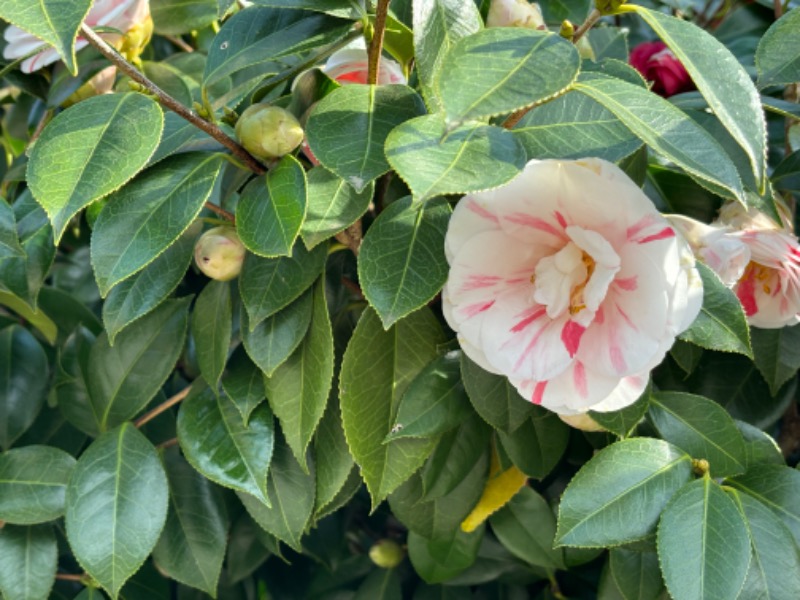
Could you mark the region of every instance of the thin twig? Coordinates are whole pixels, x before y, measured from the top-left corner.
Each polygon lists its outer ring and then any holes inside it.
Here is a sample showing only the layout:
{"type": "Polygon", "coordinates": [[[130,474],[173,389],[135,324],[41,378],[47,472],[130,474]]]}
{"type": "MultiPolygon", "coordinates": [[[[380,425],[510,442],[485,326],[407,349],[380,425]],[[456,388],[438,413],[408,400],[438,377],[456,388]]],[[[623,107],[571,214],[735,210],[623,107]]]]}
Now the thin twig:
{"type": "Polygon", "coordinates": [[[773,3],[775,19],[780,19],[783,13],[783,5],[781,0],[773,0],[773,3]]]}
{"type": "Polygon", "coordinates": [[[376,7],[376,13],[373,37],[369,48],[368,67],[368,83],[371,85],[377,85],[385,30],[389,4],[390,0],[378,0],[376,7]]]}
{"type": "Polygon", "coordinates": [[[340,233],[336,234],[335,239],[350,248],[354,255],[358,256],[362,239],[362,228],[361,221],[359,220],[340,233]]]}
{"type": "Polygon", "coordinates": [[[38,123],[30,139],[29,143],[33,143],[39,136],[45,127],[49,122],[52,119],[53,113],[52,109],[44,112],[43,116],[38,123]]]}
{"type": "Polygon", "coordinates": [[[228,211],[210,202],[206,201],[204,204],[205,208],[216,214],[222,218],[227,220],[231,222],[231,223],[235,223],[235,216],[228,211]]]}
{"type": "Polygon", "coordinates": [[[165,107],[174,112],[206,133],[226,147],[251,170],[259,175],[266,172],[265,168],[258,161],[233,139],[229,137],[217,126],[203,119],[162,90],[139,71],[85,24],[83,24],[80,31],[82,36],[125,74],[141,85],[165,107]]]}
{"type": "Polygon", "coordinates": [[[74,574],[62,573],[56,573],[55,578],[58,580],[69,581],[73,581],[83,583],[85,580],[85,574],[78,575],[74,574]]]}
{"type": "Polygon", "coordinates": [[[135,421],[134,422],[135,427],[140,428],[148,422],[178,403],[185,399],[191,390],[191,386],[188,386],[176,394],[135,421]]]}
{"type": "Polygon", "coordinates": [[[602,17],[602,13],[597,9],[595,7],[584,22],[579,27],[575,32],[572,39],[573,44],[577,43],[584,34],[602,17]]]}
{"type": "Polygon", "coordinates": [[[161,443],[156,446],[157,449],[163,449],[171,447],[178,444],[178,442],[177,438],[171,438],[161,443]]]}
{"type": "Polygon", "coordinates": [[[194,52],[194,48],[184,40],[178,36],[166,35],[165,38],[166,39],[181,50],[188,53],[194,52]]]}

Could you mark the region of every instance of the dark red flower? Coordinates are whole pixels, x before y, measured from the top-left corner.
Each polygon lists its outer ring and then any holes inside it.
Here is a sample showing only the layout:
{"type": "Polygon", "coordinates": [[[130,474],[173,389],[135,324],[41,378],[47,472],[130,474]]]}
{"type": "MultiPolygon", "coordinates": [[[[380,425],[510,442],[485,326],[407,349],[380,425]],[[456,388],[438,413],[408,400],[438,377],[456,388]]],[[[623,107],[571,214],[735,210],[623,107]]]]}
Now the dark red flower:
{"type": "Polygon", "coordinates": [[[642,74],[648,81],[652,82],[652,90],[665,98],[682,92],[693,90],[695,86],[685,68],[664,43],[660,42],[646,42],[638,45],[631,51],[629,60],[630,64],[642,74]]]}

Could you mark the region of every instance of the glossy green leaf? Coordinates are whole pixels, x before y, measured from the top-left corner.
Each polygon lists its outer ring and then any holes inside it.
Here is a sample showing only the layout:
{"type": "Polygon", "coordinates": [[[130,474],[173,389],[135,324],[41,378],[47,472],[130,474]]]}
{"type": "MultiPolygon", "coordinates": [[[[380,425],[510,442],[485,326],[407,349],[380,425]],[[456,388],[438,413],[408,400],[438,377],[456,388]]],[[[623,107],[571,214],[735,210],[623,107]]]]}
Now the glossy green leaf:
{"type": "Polygon", "coordinates": [[[206,285],[198,297],[193,310],[191,320],[191,332],[196,346],[197,362],[203,377],[212,389],[216,389],[225,366],[228,356],[231,342],[232,326],[231,284],[227,282],[211,280],[206,285]]]}
{"type": "Polygon", "coordinates": [[[300,550],[302,536],[309,522],[314,507],[315,483],[313,463],[309,463],[309,473],[304,472],[299,463],[295,459],[289,447],[284,443],[277,443],[275,449],[275,453],[269,471],[267,490],[269,497],[270,507],[250,495],[239,493],[239,497],[254,520],[266,531],[296,550],[300,550]]]}
{"type": "Polygon", "coordinates": [[[800,325],[775,329],[766,329],[752,328],[750,332],[755,358],[755,364],[769,385],[772,394],[776,395],[781,386],[796,374],[800,366],[800,325]]]}
{"type": "Polygon", "coordinates": [[[259,6],[312,10],[326,13],[342,17],[355,17],[362,13],[362,8],[351,0],[253,0],[252,4],[259,6]]]}
{"type": "Polygon", "coordinates": [[[338,88],[321,100],[314,108],[309,118],[306,129],[308,143],[312,151],[321,164],[349,183],[360,194],[372,180],[391,169],[384,152],[384,145],[388,135],[395,126],[424,113],[424,104],[416,92],[404,85],[373,86],[357,84],[352,84],[338,88]]]}
{"type": "Polygon", "coordinates": [[[218,10],[218,0],[160,0],[154,3],[151,13],[154,25],[155,32],[161,35],[179,35],[203,28],[216,21],[218,10]]]}
{"type": "Polygon", "coordinates": [[[175,113],[167,112],[164,119],[164,127],[158,147],[148,162],[148,167],[173,154],[198,150],[215,151],[222,150],[222,146],[201,130],[175,113]]]}
{"type": "Polygon", "coordinates": [[[520,172],[527,161],[525,149],[513,134],[502,128],[475,122],[467,123],[452,131],[448,131],[443,114],[434,114],[415,118],[401,124],[390,133],[386,140],[385,152],[389,163],[411,189],[416,201],[423,201],[440,195],[472,192],[497,187],[508,182],[520,172]]]}
{"type": "Polygon", "coordinates": [[[238,346],[227,363],[227,368],[222,380],[222,386],[229,399],[235,404],[241,415],[243,421],[246,425],[253,410],[266,399],[264,385],[263,374],[247,355],[243,347],[238,346]]]}
{"type": "Polygon", "coordinates": [[[89,357],[96,338],[89,330],[83,327],[79,327],[66,339],[59,353],[56,375],[53,388],[58,404],[59,411],[70,424],[86,434],[96,436],[99,432],[95,420],[92,404],[90,400],[87,385],[89,357]]]}
{"type": "Polygon", "coordinates": [[[473,407],[480,416],[494,428],[510,434],[523,424],[535,412],[535,406],[523,398],[505,377],[490,373],[482,369],[463,353],[461,366],[464,385],[473,407]]]}
{"type": "Polygon", "coordinates": [[[417,375],[408,387],[400,400],[395,423],[387,439],[391,440],[409,437],[428,437],[437,436],[458,426],[472,411],[461,380],[460,365],[460,353],[452,352],[435,359],[417,375]]]}
{"type": "Polygon", "coordinates": [[[140,412],[155,395],[172,372],[178,358],[183,350],[188,322],[188,309],[190,298],[165,302],[158,308],[118,335],[114,346],[110,346],[106,334],[101,334],[92,348],[89,358],[87,384],[93,411],[94,421],[98,431],[106,431],[132,418],[140,412]]]}
{"type": "Polygon", "coordinates": [[[514,555],[532,565],[550,569],[565,569],[562,549],[553,547],[556,528],[555,516],[544,498],[528,487],[523,487],[504,507],[490,517],[490,522],[493,531],[503,545],[514,555]]]}
{"type": "Polygon", "coordinates": [[[273,416],[268,405],[263,404],[253,411],[246,426],[243,422],[242,417],[235,404],[223,394],[215,396],[212,390],[207,388],[189,396],[182,404],[177,421],[177,434],[180,445],[186,458],[192,466],[209,479],[225,487],[251,494],[262,502],[267,503],[267,473],[273,453],[274,433],[273,416]]]}
{"type": "Polygon", "coordinates": [[[800,507],[796,501],[800,494],[800,471],[783,465],[769,465],[763,464],[743,475],[726,481],[727,484],[740,490],[751,496],[770,509],[779,517],[792,533],[796,543],[800,545],[800,507]]]}
{"type": "Polygon", "coordinates": [[[168,499],[168,486],[163,467],[154,447],[132,424],[127,423],[98,437],[80,457],[67,487],[65,525],[70,546],[81,566],[115,599],[126,581],[139,569],[156,544],[166,519],[168,499]]]}
{"type": "Polygon", "coordinates": [[[441,199],[421,206],[413,205],[410,197],[395,202],[382,212],[365,235],[358,260],[359,278],[364,295],[380,316],[383,326],[387,329],[401,318],[429,302],[440,290],[447,278],[448,268],[444,253],[444,240],[451,212],[449,204],[441,199]]]}
{"type": "Polygon", "coordinates": [[[542,479],[549,474],[559,461],[567,447],[570,429],[556,414],[535,405],[533,414],[509,435],[501,431],[497,432],[498,440],[516,467],[531,478],[542,479]]]}
{"type": "Polygon", "coordinates": [[[143,168],[157,147],[163,125],[163,114],[154,99],[136,93],[102,95],[83,101],[59,114],[43,131],[32,150],[27,169],[27,177],[32,193],[46,211],[53,225],[56,241],[60,239],[70,219],[84,207],[118,189],[143,168]]]}
{"type": "Polygon", "coordinates": [[[11,449],[0,455],[0,520],[8,523],[24,525],[41,523],[55,519],[63,515],[66,485],[76,461],[71,455],[57,448],[41,445],[35,445],[11,449]]]}
{"type": "Polygon", "coordinates": [[[343,230],[352,224],[366,212],[373,197],[374,186],[371,182],[359,193],[349,184],[322,166],[313,167],[307,174],[308,184],[308,205],[306,217],[301,228],[301,236],[306,246],[310,249],[343,230]]]}
{"type": "Polygon", "coordinates": [[[19,241],[17,232],[15,215],[11,206],[4,200],[0,196],[0,261],[10,258],[25,258],[25,253],[19,241]]]}
{"type": "Polygon", "coordinates": [[[239,280],[239,288],[243,302],[248,314],[250,333],[263,321],[291,303],[309,288],[323,270],[327,256],[327,248],[319,246],[310,251],[306,250],[302,243],[296,243],[291,257],[265,258],[250,254],[246,256],[239,280]]]}
{"type": "Polygon", "coordinates": [[[114,285],[139,271],[151,263],[181,236],[197,217],[211,193],[222,165],[222,159],[219,155],[202,153],[187,153],[171,157],[155,165],[111,197],[96,221],[92,235],[92,264],[101,294],[105,296],[114,285]]]}
{"type": "Polygon", "coordinates": [[[14,294],[0,291],[0,306],[6,307],[12,310],[38,330],[45,338],[49,342],[54,343],[58,335],[58,328],[54,321],[41,309],[34,310],[30,308],[29,304],[14,294]]]}
{"type": "Polygon", "coordinates": [[[770,464],[785,465],[785,461],[780,449],[775,440],[768,434],[756,427],[742,421],[735,421],[737,427],[742,435],[745,443],[746,457],[746,465],[748,471],[760,464],[770,464]]]}
{"type": "Polygon", "coordinates": [[[575,475],[562,497],[559,510],[556,544],[581,547],[595,547],[619,544],[639,540],[653,532],[661,512],[674,493],[691,479],[691,458],[667,442],[649,438],[634,438],[620,441],[601,450],[575,475]],[[623,517],[633,512],[638,516],[635,520],[623,517]]]}
{"type": "Polygon", "coordinates": [[[703,304],[699,315],[688,329],[681,334],[680,338],[704,348],[729,352],[736,352],[752,358],[753,354],[751,347],[749,330],[741,303],[734,293],[722,283],[717,275],[708,266],[698,262],[696,266],[703,281],[703,304]]]}
{"type": "Polygon", "coordinates": [[[458,40],[481,30],[483,25],[481,16],[473,0],[413,0],[413,25],[416,67],[419,77],[422,92],[432,112],[442,108],[438,90],[436,86],[444,58],[450,49],[458,40]]]}
{"type": "Polygon", "coordinates": [[[427,308],[411,314],[384,332],[378,314],[368,308],[362,315],[344,355],[340,378],[340,398],[344,430],[351,453],[359,465],[372,499],[373,509],[384,498],[406,480],[419,468],[435,446],[435,442],[428,439],[404,439],[383,443],[395,422],[399,400],[412,380],[436,355],[436,345],[443,341],[440,326],[431,312],[427,308]]]}
{"type": "Polygon", "coordinates": [[[482,527],[475,531],[468,533],[456,528],[442,536],[432,539],[427,539],[413,532],[409,532],[407,541],[409,558],[415,570],[420,577],[429,584],[442,583],[459,574],[475,562],[484,531],[482,527]]]}
{"type": "Polygon", "coordinates": [[[215,597],[225,552],[229,522],[222,495],[214,485],[190,466],[174,448],[164,452],[164,461],[169,487],[169,509],[165,526],[153,553],[157,566],[170,577],[184,584],[201,590],[215,597]]]}
{"type": "Polygon", "coordinates": [[[55,48],[70,72],[77,75],[77,64],[75,50],[76,36],[92,4],[91,0],[78,0],[65,4],[56,0],[41,0],[35,3],[28,0],[5,0],[0,8],[0,18],[13,24],[34,35],[55,48]]]}
{"type": "Polygon", "coordinates": [[[437,84],[448,121],[459,122],[511,112],[537,103],[563,92],[574,82],[579,70],[580,58],[575,46],[563,38],[553,33],[514,27],[497,27],[483,30],[457,41],[442,60],[437,84]]]}
{"type": "Polygon", "coordinates": [[[130,324],[158,307],[177,287],[182,280],[191,262],[194,245],[199,232],[197,227],[191,226],[177,241],[145,268],[112,288],[103,304],[102,313],[103,321],[112,346],[117,334],[130,324]]]}
{"type": "Polygon", "coordinates": [[[255,179],[244,190],[237,206],[236,216],[237,231],[243,244],[251,251],[259,255],[268,257],[281,256],[290,256],[296,239],[305,218],[307,206],[307,187],[305,171],[297,160],[292,155],[287,155],[262,178],[255,179]]]}
{"type": "Polygon", "coordinates": [[[18,325],[14,325],[0,330],[0,448],[7,450],[31,425],[44,404],[48,391],[48,360],[44,350],[32,334],[18,325]]]}
{"type": "Polygon", "coordinates": [[[657,392],[650,397],[650,419],[658,430],[662,438],[682,449],[695,459],[706,459],[710,466],[710,473],[715,477],[726,477],[743,473],[746,468],[746,450],[743,438],[730,415],[718,404],[704,397],[680,392],[657,392]]]}
{"type": "Polygon", "coordinates": [[[349,479],[354,474],[359,486],[361,482],[356,469],[354,461],[349,452],[341,421],[339,403],[330,398],[313,441],[316,470],[315,518],[317,518],[333,504],[337,496],[347,485],[349,479]]]}
{"type": "Polygon", "coordinates": [[[699,480],[689,483],[676,493],[665,509],[658,528],[658,553],[664,579],[671,596],[676,600],[725,600],[737,597],[747,574],[751,551],[747,527],[735,504],[719,485],[707,476],[699,480]]]}
{"type": "Polygon", "coordinates": [[[245,349],[252,360],[267,376],[271,376],[274,372],[292,353],[302,341],[308,329],[312,313],[312,291],[308,290],[290,304],[262,321],[251,331],[246,311],[242,310],[240,314],[240,331],[245,349]]]}
{"type": "Polygon", "coordinates": [[[647,412],[649,405],[650,388],[648,388],[637,401],[633,404],[620,410],[611,412],[601,412],[589,411],[589,416],[605,429],[615,434],[620,437],[628,437],[647,412]]]}
{"type": "Polygon", "coordinates": [[[326,302],[324,281],[322,277],[314,289],[312,315],[308,331],[299,346],[289,357],[270,377],[263,379],[270,406],[280,422],[286,441],[303,470],[307,470],[306,459],[306,450],[324,413],[333,380],[334,368],[334,347],[330,319],[326,302]]]}
{"type": "Polygon", "coordinates": [[[717,141],[686,115],[667,101],[639,86],[611,77],[590,73],[583,75],[574,88],[602,105],[611,112],[635,134],[655,151],[676,163],[705,186],[723,195],[744,200],[742,185],[734,165],[717,141]]]}
{"type": "Polygon", "coordinates": [[[624,600],[641,600],[658,598],[664,591],[664,585],[659,566],[658,555],[654,552],[641,552],[620,548],[612,548],[609,553],[609,567],[611,575],[624,600]]]}
{"type": "Polygon", "coordinates": [[[400,578],[394,569],[374,569],[361,584],[352,600],[402,600],[402,591],[400,578]]]}
{"type": "Polygon", "coordinates": [[[590,98],[576,92],[570,92],[527,112],[511,131],[523,145],[529,159],[577,159],[592,156],[615,162],[631,154],[641,145],[640,140],[610,111],[590,98]]]}
{"type": "Polygon", "coordinates": [[[4,600],[48,600],[54,582],[56,573],[58,552],[56,537],[51,525],[23,526],[6,525],[0,531],[0,555],[3,559],[0,563],[0,587],[4,600]]]}
{"type": "Polygon", "coordinates": [[[231,529],[227,549],[225,576],[230,583],[237,583],[252,574],[272,553],[259,541],[258,533],[262,531],[247,513],[243,513],[234,523],[231,529]]]}

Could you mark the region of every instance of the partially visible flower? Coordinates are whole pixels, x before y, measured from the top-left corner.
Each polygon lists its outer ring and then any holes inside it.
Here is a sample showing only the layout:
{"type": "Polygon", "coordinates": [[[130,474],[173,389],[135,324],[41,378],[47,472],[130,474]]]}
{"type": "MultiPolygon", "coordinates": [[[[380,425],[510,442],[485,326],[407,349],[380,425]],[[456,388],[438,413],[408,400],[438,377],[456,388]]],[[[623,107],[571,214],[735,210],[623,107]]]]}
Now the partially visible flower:
{"type": "Polygon", "coordinates": [[[244,111],[237,121],[235,129],[237,138],[247,151],[257,158],[264,160],[271,160],[285,155],[291,152],[300,145],[304,137],[304,132],[299,122],[292,113],[282,108],[265,104],[253,104],[244,111]]]}
{"type": "Polygon", "coordinates": [[[116,67],[112,65],[101,70],[66,99],[60,106],[66,108],[91,97],[111,92],[116,78],[116,67]]]}
{"type": "Polygon", "coordinates": [[[487,17],[486,24],[487,27],[522,27],[536,29],[547,29],[539,6],[537,3],[530,4],[527,0],[492,0],[487,17]]]}
{"type": "Polygon", "coordinates": [[[586,413],[580,413],[575,415],[558,415],[563,422],[576,429],[589,432],[595,432],[606,431],[605,429],[586,413]]]}
{"type": "Polygon", "coordinates": [[[689,248],[639,188],[617,166],[599,159],[591,158],[578,161],[530,161],[518,178],[496,190],[467,195],[458,203],[450,222],[444,247],[451,270],[442,294],[445,318],[458,335],[464,353],[486,370],[506,376],[524,397],[562,415],[617,410],[634,402],[646,388],[650,370],[660,363],[680,332],[684,331],[698,314],[702,300],[702,284],[689,248]]]}
{"type": "MultiPolygon", "coordinates": [[[[149,39],[152,28],[152,22],[150,18],[149,0],[96,0],[84,22],[90,27],[107,27],[116,29],[124,33],[134,30],[138,31],[139,37],[137,48],[139,53],[149,39]]],[[[44,41],[13,25],[6,28],[4,36],[7,43],[3,55],[5,59],[16,60],[43,45],[44,41]]],[[[23,61],[21,68],[24,73],[31,73],[58,60],[60,56],[55,49],[50,47],[23,61]]],[[[102,34],[113,45],[125,44],[118,34],[102,34]]],[[[74,47],[77,51],[88,45],[87,41],[79,36],[74,47]]]]}
{"type": "Polygon", "coordinates": [[[238,276],[241,270],[246,251],[234,228],[227,226],[221,226],[210,229],[202,234],[196,243],[194,251],[194,257],[196,265],[204,274],[213,279],[221,281],[228,281],[238,276]]]}
{"type": "Polygon", "coordinates": [[[664,97],[670,96],[695,89],[695,86],[685,68],[663,42],[646,42],[638,45],[630,52],[629,63],[646,79],[652,82],[652,91],[664,97]]]}

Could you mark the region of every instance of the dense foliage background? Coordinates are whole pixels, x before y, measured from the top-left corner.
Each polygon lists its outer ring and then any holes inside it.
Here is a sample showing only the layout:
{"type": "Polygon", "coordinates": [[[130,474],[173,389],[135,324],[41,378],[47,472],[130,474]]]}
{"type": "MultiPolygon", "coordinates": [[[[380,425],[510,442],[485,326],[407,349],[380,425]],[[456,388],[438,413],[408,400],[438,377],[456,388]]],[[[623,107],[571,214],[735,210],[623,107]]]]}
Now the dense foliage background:
{"type": "Polygon", "coordinates": [[[86,20],[103,38],[81,28],[92,1],[1,0],[0,18],[46,40],[55,63],[29,65],[42,44],[6,38],[0,76],[0,458],[0,592],[4,600],[59,598],[389,599],[410,598],[794,599],[800,596],[800,416],[797,409],[800,327],[751,328],[737,296],[703,265],[704,307],[653,373],[642,398],[622,411],[587,413],[604,430],[585,433],[522,397],[504,376],[486,372],[466,355],[443,316],[440,292],[448,277],[445,237],[453,208],[464,194],[506,185],[532,159],[600,158],[618,164],[661,210],[711,223],[723,202],[737,202],[780,224],[800,190],[800,110],[798,103],[800,11],[792,2],[713,0],[539,2],[546,27],[486,27],[489,0],[253,0],[149,0],[152,22],[86,20]],[[246,143],[239,115],[255,103],[271,103],[295,116],[266,134],[265,150],[246,143]],[[629,65],[629,49],[660,38],[672,53],[644,78],[629,65]],[[226,253],[231,231],[193,252],[201,231],[234,224],[247,253],[226,253]],[[336,71],[328,57],[364,38],[369,48],[346,56],[350,71],[336,71]],[[373,71],[383,47],[383,72],[373,71]]]}

